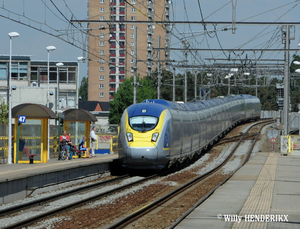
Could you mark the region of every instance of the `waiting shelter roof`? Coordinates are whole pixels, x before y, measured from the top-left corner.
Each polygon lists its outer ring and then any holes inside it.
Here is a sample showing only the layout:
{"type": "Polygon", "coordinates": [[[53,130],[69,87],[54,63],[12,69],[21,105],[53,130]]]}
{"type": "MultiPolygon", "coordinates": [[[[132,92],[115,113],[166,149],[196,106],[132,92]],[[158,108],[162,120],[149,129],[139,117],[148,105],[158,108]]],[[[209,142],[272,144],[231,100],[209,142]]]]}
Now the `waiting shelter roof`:
{"type": "Polygon", "coordinates": [[[96,122],[97,120],[97,118],[92,114],[88,111],[80,109],[68,109],[63,112],[64,117],[64,121],[80,121],[85,122],[83,121],[96,122]]]}
{"type": "Polygon", "coordinates": [[[12,118],[18,118],[20,114],[21,115],[25,115],[27,119],[28,118],[39,119],[45,119],[43,118],[50,119],[56,119],[57,117],[55,113],[49,108],[43,105],[39,104],[28,103],[24,103],[16,106],[12,108],[12,118]]]}

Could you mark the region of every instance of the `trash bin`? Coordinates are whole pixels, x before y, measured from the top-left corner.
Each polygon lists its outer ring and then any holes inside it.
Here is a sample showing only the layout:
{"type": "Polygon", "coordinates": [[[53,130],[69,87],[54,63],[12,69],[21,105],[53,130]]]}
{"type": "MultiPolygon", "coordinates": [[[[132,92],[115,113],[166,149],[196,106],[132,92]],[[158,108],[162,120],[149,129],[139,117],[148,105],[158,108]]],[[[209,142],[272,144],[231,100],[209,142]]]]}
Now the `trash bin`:
{"type": "Polygon", "coordinates": [[[25,144],[25,140],[23,139],[19,139],[19,151],[23,151],[24,149],[25,144]]]}

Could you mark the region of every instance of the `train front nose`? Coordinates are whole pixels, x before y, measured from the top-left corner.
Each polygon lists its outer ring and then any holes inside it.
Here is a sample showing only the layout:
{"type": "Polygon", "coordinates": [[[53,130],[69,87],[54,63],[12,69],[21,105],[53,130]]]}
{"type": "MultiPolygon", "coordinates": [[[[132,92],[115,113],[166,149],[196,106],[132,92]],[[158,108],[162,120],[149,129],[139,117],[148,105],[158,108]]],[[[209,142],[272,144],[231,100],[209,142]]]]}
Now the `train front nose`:
{"type": "Polygon", "coordinates": [[[128,167],[141,168],[149,167],[150,168],[155,168],[157,164],[158,160],[158,151],[156,147],[143,147],[133,148],[129,147],[126,149],[127,153],[126,163],[125,163],[128,167]]]}

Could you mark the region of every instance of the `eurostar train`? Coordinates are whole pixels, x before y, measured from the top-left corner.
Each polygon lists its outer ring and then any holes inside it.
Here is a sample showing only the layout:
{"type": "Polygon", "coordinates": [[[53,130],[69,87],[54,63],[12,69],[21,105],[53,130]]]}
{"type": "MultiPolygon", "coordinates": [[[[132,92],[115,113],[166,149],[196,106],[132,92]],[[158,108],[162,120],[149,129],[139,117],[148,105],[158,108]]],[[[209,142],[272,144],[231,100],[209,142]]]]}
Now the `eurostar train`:
{"type": "Polygon", "coordinates": [[[187,158],[191,158],[200,153],[202,149],[205,149],[220,137],[241,122],[248,120],[256,120],[260,118],[261,106],[259,98],[248,95],[237,95],[235,96],[230,96],[189,103],[179,103],[162,100],[146,100],[141,103],[129,106],[123,113],[120,124],[119,145],[119,160],[122,166],[131,169],[160,169],[181,163],[187,158]]]}

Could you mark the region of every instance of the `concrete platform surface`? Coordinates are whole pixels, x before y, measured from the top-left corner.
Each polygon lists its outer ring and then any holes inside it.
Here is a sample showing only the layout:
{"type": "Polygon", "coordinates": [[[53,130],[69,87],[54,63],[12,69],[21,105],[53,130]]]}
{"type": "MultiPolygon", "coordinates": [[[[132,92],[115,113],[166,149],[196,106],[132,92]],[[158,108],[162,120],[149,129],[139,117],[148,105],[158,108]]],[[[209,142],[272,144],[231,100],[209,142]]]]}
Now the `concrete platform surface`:
{"type": "Polygon", "coordinates": [[[213,195],[200,206],[193,211],[189,216],[176,227],[177,229],[200,228],[282,228],[300,228],[300,158],[291,156],[282,156],[278,153],[258,153],[250,159],[248,163],[237,172],[231,179],[218,189],[217,189],[213,195]]]}
{"type": "Polygon", "coordinates": [[[110,164],[114,160],[118,158],[118,154],[96,154],[96,157],[88,158],[83,158],[61,161],[56,160],[58,159],[51,159],[48,163],[28,164],[6,164],[0,165],[0,204],[10,202],[27,197],[33,190],[44,186],[48,186],[53,184],[57,184],[80,178],[82,177],[95,175],[110,170],[110,164]]]}

